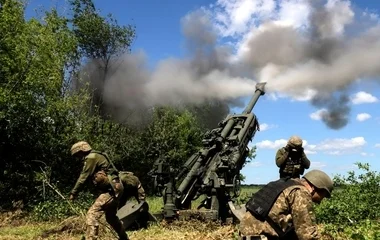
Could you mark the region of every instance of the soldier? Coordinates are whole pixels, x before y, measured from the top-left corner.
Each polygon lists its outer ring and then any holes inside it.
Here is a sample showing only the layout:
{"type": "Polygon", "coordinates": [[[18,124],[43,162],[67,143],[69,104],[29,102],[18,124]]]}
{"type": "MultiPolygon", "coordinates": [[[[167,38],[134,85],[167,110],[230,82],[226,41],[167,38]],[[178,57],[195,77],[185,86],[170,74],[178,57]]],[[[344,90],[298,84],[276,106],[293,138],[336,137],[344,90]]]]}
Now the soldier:
{"type": "Polygon", "coordinates": [[[304,175],[302,179],[295,178],[279,179],[268,184],[252,196],[246,205],[247,210],[240,223],[240,229],[239,234],[241,240],[252,240],[257,239],[272,240],[291,239],[315,240],[322,239],[315,222],[315,216],[312,206],[312,202],[319,204],[325,197],[330,198],[333,187],[333,182],[327,174],[319,170],[312,170],[304,175]]]}
{"type": "Polygon", "coordinates": [[[86,223],[87,227],[86,234],[86,239],[91,240],[98,239],[98,235],[99,221],[102,215],[105,213],[106,220],[116,232],[121,240],[125,240],[129,239],[127,233],[123,230],[122,223],[116,215],[118,205],[118,201],[123,192],[123,186],[119,179],[117,170],[115,169],[105,153],[92,150],[91,146],[87,142],[81,141],[74,144],[71,148],[71,155],[84,161],[84,165],[81,173],[70,195],[70,200],[74,200],[87,180],[91,179],[97,190],[99,190],[100,194],[88,211],[86,217],[86,223]]]}
{"type": "Polygon", "coordinates": [[[119,176],[123,184],[124,188],[124,192],[121,198],[120,197],[119,205],[120,207],[125,205],[126,201],[130,199],[132,197],[134,197],[138,203],[145,201],[146,196],[145,191],[138,177],[131,172],[125,171],[119,171],[119,176]]]}
{"type": "MultiPolygon", "coordinates": [[[[144,189],[138,177],[131,172],[125,171],[120,171],[119,174],[120,180],[122,181],[124,188],[124,192],[120,199],[119,204],[119,209],[123,207],[130,198],[134,197],[139,204],[143,202],[146,206],[150,206],[145,202],[146,196],[144,189]]],[[[127,226],[123,226],[128,229],[132,229],[147,228],[150,214],[149,216],[148,208],[143,207],[140,212],[138,216],[137,215],[134,224],[127,226]]]]}
{"type": "Polygon", "coordinates": [[[276,164],[279,168],[280,178],[289,177],[295,178],[299,178],[304,172],[304,170],[310,168],[310,161],[307,157],[302,146],[303,142],[301,138],[297,136],[292,136],[288,141],[287,145],[284,147],[279,149],[276,154],[276,164]]]}

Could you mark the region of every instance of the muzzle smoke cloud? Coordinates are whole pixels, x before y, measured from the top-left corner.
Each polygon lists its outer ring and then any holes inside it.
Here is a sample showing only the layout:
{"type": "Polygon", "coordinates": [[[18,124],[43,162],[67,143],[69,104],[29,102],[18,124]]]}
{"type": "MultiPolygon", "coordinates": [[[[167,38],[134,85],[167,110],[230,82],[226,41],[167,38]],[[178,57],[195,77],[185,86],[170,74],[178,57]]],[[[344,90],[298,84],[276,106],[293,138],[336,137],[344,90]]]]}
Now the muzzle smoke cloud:
{"type": "Polygon", "coordinates": [[[228,114],[230,104],[235,105],[241,104],[238,97],[252,95],[255,90],[255,82],[251,79],[231,74],[232,70],[229,59],[232,55],[232,48],[217,45],[217,35],[208,16],[202,11],[196,11],[189,14],[182,19],[182,30],[185,37],[185,45],[188,52],[187,58],[180,59],[176,58],[170,58],[160,61],[153,70],[149,70],[145,54],[141,51],[136,53],[127,54],[111,63],[109,72],[103,82],[103,75],[99,71],[99,62],[94,61],[87,65],[85,71],[93,86],[99,89],[103,89],[105,101],[110,112],[118,119],[122,121],[127,119],[136,121],[140,121],[143,113],[153,106],[159,106],[168,105],[181,107],[189,104],[198,105],[206,102],[209,103],[205,118],[209,120],[213,127],[228,114]]]}
{"type": "MultiPolygon", "coordinates": [[[[256,82],[267,81],[267,93],[273,92],[293,96],[303,95],[307,92],[312,92],[310,103],[316,107],[326,109],[322,118],[328,127],[338,130],[347,124],[350,111],[349,100],[347,92],[352,83],[359,79],[378,78],[380,74],[380,26],[373,16],[354,10],[349,1],[337,0],[320,1],[316,0],[298,0],[296,4],[303,4],[309,10],[307,21],[298,27],[281,20],[276,15],[261,21],[260,25],[252,28],[248,35],[244,38],[237,54],[231,46],[217,44],[218,34],[212,20],[212,14],[208,11],[200,10],[190,13],[183,18],[181,23],[188,55],[184,59],[172,58],[161,60],[152,71],[147,67],[145,54],[141,52],[126,55],[112,64],[111,69],[104,82],[99,80],[99,74],[90,74],[90,78],[94,86],[104,89],[105,101],[117,118],[122,119],[139,109],[144,109],[159,105],[173,105],[200,104],[206,102],[216,103],[210,114],[217,122],[226,115],[230,104],[240,104],[239,97],[253,95],[256,82]]],[[[95,70],[87,72],[96,72],[96,64],[93,62],[86,68],[95,70]]],[[[285,4],[293,1],[284,1],[277,4],[285,4]]]]}
{"type": "Polygon", "coordinates": [[[247,42],[247,49],[242,58],[245,64],[254,69],[255,74],[261,81],[268,81],[268,90],[295,96],[302,94],[309,90],[314,93],[310,101],[314,106],[325,109],[322,119],[331,129],[340,129],[347,124],[350,111],[349,98],[345,93],[354,82],[359,79],[378,78],[380,74],[380,29],[379,25],[362,15],[356,18],[349,1],[330,0],[323,6],[320,1],[304,1],[310,8],[308,27],[304,29],[296,29],[292,26],[269,22],[262,25],[247,42]],[[336,96],[335,92],[339,92],[339,97],[336,96]]]}

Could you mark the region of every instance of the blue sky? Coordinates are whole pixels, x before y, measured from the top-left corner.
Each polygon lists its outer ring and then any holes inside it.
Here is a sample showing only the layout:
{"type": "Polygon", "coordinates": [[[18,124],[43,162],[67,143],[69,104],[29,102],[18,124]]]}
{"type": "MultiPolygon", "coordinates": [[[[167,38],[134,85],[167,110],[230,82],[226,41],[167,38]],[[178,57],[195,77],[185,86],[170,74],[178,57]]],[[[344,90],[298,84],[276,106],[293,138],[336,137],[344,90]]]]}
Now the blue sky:
{"type": "MultiPolygon", "coordinates": [[[[270,74],[279,82],[273,82],[267,93],[259,101],[254,110],[259,120],[262,130],[256,134],[252,144],[257,146],[257,157],[241,171],[247,178],[245,184],[262,184],[278,178],[278,169],[275,164],[274,159],[277,149],[285,145],[288,138],[294,134],[301,136],[306,142],[305,148],[311,163],[311,169],[320,169],[332,176],[356,169],[354,162],[369,162],[373,170],[379,171],[380,141],[379,137],[380,117],[379,102],[380,94],[378,64],[380,60],[379,44],[369,44],[360,52],[351,51],[354,47],[344,48],[343,43],[349,42],[349,36],[360,36],[359,31],[379,25],[380,1],[359,0],[353,1],[329,0],[326,8],[332,13],[331,29],[322,29],[321,32],[343,38],[347,36],[347,41],[338,42],[343,46],[343,51],[333,56],[330,67],[323,66],[319,71],[315,71],[320,65],[306,65],[301,61],[297,68],[290,67],[280,76],[270,74]],[[315,89],[319,92],[336,92],[343,82],[348,87],[345,93],[350,100],[346,103],[350,109],[347,125],[338,129],[332,129],[322,122],[323,106],[313,106],[309,101],[314,92],[307,92],[307,89],[315,89]],[[357,72],[359,74],[350,82],[346,81],[357,72]],[[320,75],[321,80],[317,82],[315,75],[320,75]],[[299,77],[304,75],[309,77],[299,77]]],[[[297,28],[302,32],[309,27],[305,22],[304,13],[309,9],[303,0],[288,0],[275,7],[263,4],[260,0],[179,1],[175,0],[152,1],[134,0],[112,0],[106,1],[96,0],[95,5],[105,14],[111,12],[120,24],[132,24],[136,26],[137,37],[132,47],[132,53],[144,51],[149,69],[155,69],[157,64],[169,58],[182,58],[186,56],[181,21],[186,15],[203,7],[211,17],[213,26],[217,29],[218,44],[227,44],[233,47],[235,60],[245,56],[244,47],[248,40],[258,35],[254,30],[260,29],[265,20],[277,20],[276,24],[283,24],[297,28]]],[[[32,9],[40,5],[47,7],[57,5],[64,12],[65,1],[46,1],[30,0],[28,14],[33,15],[32,9]]],[[[231,107],[232,112],[239,113],[243,110],[238,107],[231,107]]],[[[274,42],[278,45],[288,44],[280,38],[274,42]]],[[[244,102],[248,101],[247,91],[242,91],[244,102]]],[[[305,53],[297,49],[293,55],[305,53]]],[[[259,64],[254,59],[252,64],[259,64]]],[[[272,1],[264,1],[268,4],[272,1]]],[[[289,57],[293,57],[291,51],[289,57]]]]}

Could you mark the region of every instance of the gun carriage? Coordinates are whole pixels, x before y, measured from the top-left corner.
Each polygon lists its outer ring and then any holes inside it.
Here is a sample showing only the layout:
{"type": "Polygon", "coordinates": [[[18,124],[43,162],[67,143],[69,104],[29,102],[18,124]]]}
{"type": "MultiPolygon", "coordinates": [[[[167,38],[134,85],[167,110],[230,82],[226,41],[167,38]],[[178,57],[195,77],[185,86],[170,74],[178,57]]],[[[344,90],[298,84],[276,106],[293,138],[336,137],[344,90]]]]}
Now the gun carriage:
{"type": "Polygon", "coordinates": [[[259,124],[256,116],[252,111],[260,96],[265,94],[265,83],[257,83],[256,90],[245,109],[241,114],[231,114],[219,123],[217,128],[211,130],[205,133],[202,143],[202,148],[191,156],[183,165],[180,169],[175,169],[162,157],[158,158],[155,163],[153,168],[149,174],[154,180],[154,187],[156,195],[163,197],[164,206],[159,216],[168,220],[181,218],[184,212],[190,210],[194,201],[202,196],[204,197],[196,211],[202,212],[207,219],[226,221],[231,216],[239,219],[237,208],[233,205],[240,192],[240,171],[244,165],[249,152],[248,144],[259,130],[259,124]]]}

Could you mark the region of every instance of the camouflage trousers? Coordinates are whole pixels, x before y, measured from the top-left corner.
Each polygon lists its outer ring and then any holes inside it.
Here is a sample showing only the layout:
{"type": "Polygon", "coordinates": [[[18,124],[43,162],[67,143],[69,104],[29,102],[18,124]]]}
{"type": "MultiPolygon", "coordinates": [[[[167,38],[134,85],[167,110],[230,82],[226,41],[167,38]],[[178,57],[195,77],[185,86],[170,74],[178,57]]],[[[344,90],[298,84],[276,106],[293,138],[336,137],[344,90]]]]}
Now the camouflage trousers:
{"type": "Polygon", "coordinates": [[[107,192],[100,194],[93,204],[89,209],[86,216],[86,223],[87,227],[86,234],[86,240],[93,240],[98,239],[98,232],[100,219],[104,213],[107,222],[108,222],[118,235],[120,240],[125,240],[129,239],[128,236],[123,229],[122,223],[116,215],[117,211],[118,203],[118,197],[122,192],[123,188],[121,183],[115,182],[114,185],[115,193],[111,193],[107,192]]]}
{"type": "Polygon", "coordinates": [[[266,240],[279,239],[276,237],[272,237],[269,230],[267,225],[253,217],[251,213],[247,211],[244,215],[240,222],[239,227],[239,239],[242,240],[266,240]]]}

